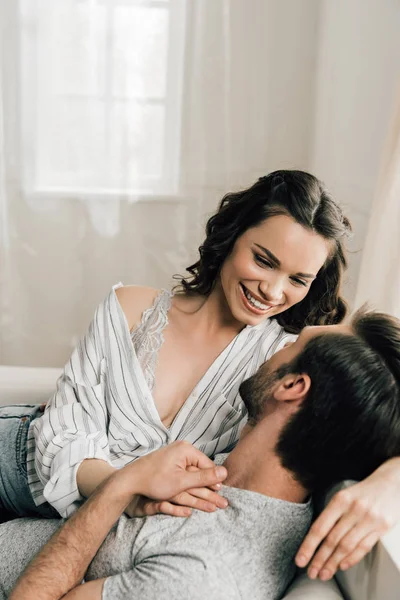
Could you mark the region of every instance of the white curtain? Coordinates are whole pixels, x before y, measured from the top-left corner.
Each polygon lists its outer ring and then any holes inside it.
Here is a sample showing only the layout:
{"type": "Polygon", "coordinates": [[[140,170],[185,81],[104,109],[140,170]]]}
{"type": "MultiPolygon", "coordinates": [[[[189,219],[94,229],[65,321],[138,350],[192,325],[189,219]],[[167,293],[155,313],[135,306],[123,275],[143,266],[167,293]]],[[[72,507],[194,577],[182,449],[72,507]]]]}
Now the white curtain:
{"type": "Polygon", "coordinates": [[[371,213],[368,231],[363,256],[356,298],[357,306],[367,302],[370,306],[394,315],[400,318],[400,95],[399,93],[395,116],[391,125],[387,143],[382,164],[381,173],[371,213]]]}
{"type": "Polygon", "coordinates": [[[312,105],[311,84],[298,97],[298,72],[306,84],[312,82],[312,56],[317,30],[318,0],[293,3],[289,20],[280,1],[252,0],[251,8],[240,0],[77,0],[0,0],[0,113],[1,301],[0,364],[58,366],[63,364],[79,336],[83,333],[95,308],[112,284],[119,281],[156,286],[171,286],[171,276],[192,262],[203,233],[205,220],[223,194],[279,166],[307,168],[312,105]],[[284,128],[278,121],[284,113],[284,128]]]}
{"type": "Polygon", "coordinates": [[[172,285],[171,276],[193,262],[203,235],[205,221],[225,193],[250,184],[259,176],[277,168],[315,169],[339,199],[349,204],[358,189],[367,203],[375,183],[373,167],[380,152],[380,132],[386,128],[386,106],[392,94],[393,66],[399,59],[400,3],[369,0],[369,11],[364,10],[365,0],[301,0],[49,0],[0,0],[0,365],[61,366],[87,326],[95,307],[116,281],[161,287],[172,285]],[[363,87],[353,81],[354,73],[363,73],[363,87]],[[368,117],[358,123],[359,105],[368,117]],[[367,83],[380,93],[366,94],[367,83]],[[337,178],[345,172],[350,175],[344,183],[337,178]]]}

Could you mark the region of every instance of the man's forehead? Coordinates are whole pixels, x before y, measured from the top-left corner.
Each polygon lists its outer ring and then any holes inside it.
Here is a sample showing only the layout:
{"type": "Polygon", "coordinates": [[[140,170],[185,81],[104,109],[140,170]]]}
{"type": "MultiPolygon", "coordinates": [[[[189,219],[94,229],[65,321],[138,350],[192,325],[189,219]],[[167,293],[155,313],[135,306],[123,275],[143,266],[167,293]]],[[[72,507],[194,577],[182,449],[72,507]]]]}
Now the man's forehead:
{"type": "Polygon", "coordinates": [[[355,335],[350,325],[346,324],[336,324],[338,325],[316,326],[309,326],[304,328],[300,333],[299,338],[302,343],[306,343],[313,338],[320,335],[339,333],[340,334],[355,335]]]}

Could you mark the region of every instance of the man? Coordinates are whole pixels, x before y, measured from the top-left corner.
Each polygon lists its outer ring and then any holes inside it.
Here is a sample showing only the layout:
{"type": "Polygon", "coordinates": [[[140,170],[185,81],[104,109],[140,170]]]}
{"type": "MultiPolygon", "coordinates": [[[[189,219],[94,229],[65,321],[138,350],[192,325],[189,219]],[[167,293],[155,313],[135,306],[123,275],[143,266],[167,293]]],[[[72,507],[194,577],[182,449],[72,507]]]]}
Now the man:
{"type": "Polygon", "coordinates": [[[156,598],[227,598],[279,598],[294,574],[293,558],[311,520],[310,493],[324,488],[341,479],[359,479],[367,476],[382,463],[400,452],[400,323],[388,316],[376,313],[357,313],[350,326],[317,327],[304,329],[297,341],[272,357],[257,374],[242,384],[240,392],[249,412],[249,422],[236,448],[228,455],[216,457],[217,464],[223,461],[228,473],[222,493],[229,501],[228,508],[211,514],[195,511],[189,519],[161,515],[142,519],[129,519],[123,516],[106,539],[108,532],[135,494],[162,500],[193,486],[193,481],[183,480],[189,475],[199,476],[198,485],[212,485],[224,479],[224,473],[211,472],[185,473],[186,466],[209,467],[209,461],[188,444],[175,444],[140,459],[111,476],[69,521],[59,530],[58,523],[50,522],[36,531],[37,539],[31,536],[36,521],[9,522],[0,528],[2,579],[6,594],[12,583],[6,560],[13,552],[21,570],[36,550],[57,530],[54,536],[33,561],[18,582],[9,599],[54,600],[65,596],[65,600],[138,598],[145,600],[156,598]],[[87,582],[78,586],[86,571],[87,582]]]}

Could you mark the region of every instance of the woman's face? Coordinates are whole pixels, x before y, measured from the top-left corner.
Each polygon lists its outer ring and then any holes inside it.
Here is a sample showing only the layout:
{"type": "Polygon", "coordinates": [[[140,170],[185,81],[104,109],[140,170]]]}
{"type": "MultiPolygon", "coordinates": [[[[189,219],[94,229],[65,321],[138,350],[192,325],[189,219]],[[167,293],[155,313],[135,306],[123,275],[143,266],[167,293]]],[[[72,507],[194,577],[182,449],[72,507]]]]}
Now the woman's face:
{"type": "Polygon", "coordinates": [[[264,319],[281,313],[302,300],[307,294],[313,281],[326,260],[330,249],[329,242],[319,235],[306,229],[289,216],[277,215],[267,219],[259,225],[246,231],[236,242],[233,249],[221,269],[221,285],[227,302],[234,318],[245,325],[255,325],[264,319]]]}

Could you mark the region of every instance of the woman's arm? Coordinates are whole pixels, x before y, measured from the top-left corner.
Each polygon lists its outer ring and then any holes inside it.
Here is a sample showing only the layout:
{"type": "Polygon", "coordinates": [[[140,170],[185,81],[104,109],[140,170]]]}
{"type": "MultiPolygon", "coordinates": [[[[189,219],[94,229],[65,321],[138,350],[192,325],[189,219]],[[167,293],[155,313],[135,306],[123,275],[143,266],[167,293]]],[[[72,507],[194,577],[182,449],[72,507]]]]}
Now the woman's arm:
{"type": "Polygon", "coordinates": [[[102,483],[116,471],[116,469],[106,462],[98,459],[85,459],[80,465],[77,472],[77,485],[81,495],[86,498],[90,497],[97,487],[102,483]]]}
{"type": "MultiPolygon", "coordinates": [[[[108,304],[106,299],[98,308],[86,335],[80,340],[57,383],[56,392],[50,400],[43,415],[33,423],[32,430],[35,437],[35,465],[37,474],[44,488],[44,496],[63,517],[70,516],[78,507],[84,496],[77,485],[77,472],[84,459],[98,459],[99,463],[108,464],[110,470],[107,428],[108,418],[104,387],[104,378],[107,366],[104,356],[104,324],[107,317],[108,304]]],[[[92,487],[96,487],[95,483],[100,483],[101,477],[97,481],[93,481],[92,487]]]]}
{"type": "MultiPolygon", "coordinates": [[[[151,306],[159,290],[151,288],[139,286],[121,286],[115,290],[117,298],[125,315],[130,331],[139,321],[144,310],[151,306]]],[[[101,483],[109,476],[117,470],[104,460],[94,459],[85,459],[81,464],[78,469],[76,478],[79,491],[83,497],[88,498],[101,483]]],[[[132,510],[130,516],[134,516],[132,510]]]]}
{"type": "MultiPolygon", "coordinates": [[[[107,361],[107,342],[109,334],[114,325],[111,314],[111,306],[114,300],[112,292],[97,309],[86,335],[80,340],[57,383],[57,390],[50,400],[42,417],[34,422],[32,428],[35,438],[36,451],[35,456],[35,465],[38,477],[44,487],[44,496],[63,517],[68,517],[78,508],[84,497],[88,497],[101,482],[114,471],[109,459],[108,434],[108,410],[105,398],[105,387],[109,365],[107,361]]],[[[144,309],[150,305],[158,290],[131,286],[118,288],[115,292],[122,301],[129,327],[138,320],[144,309]]]]}
{"type": "Polygon", "coordinates": [[[357,564],[389,529],[400,520],[400,457],[396,457],[383,464],[371,475],[363,481],[337,493],[325,509],[315,521],[297,553],[296,564],[300,567],[304,567],[311,561],[308,570],[309,577],[313,579],[318,577],[323,580],[331,579],[338,569],[345,570],[357,564]]]}
{"type": "Polygon", "coordinates": [[[74,588],[67,594],[63,596],[63,600],[102,600],[103,586],[106,579],[102,578],[103,579],[94,580],[81,585],[74,588]]]}

